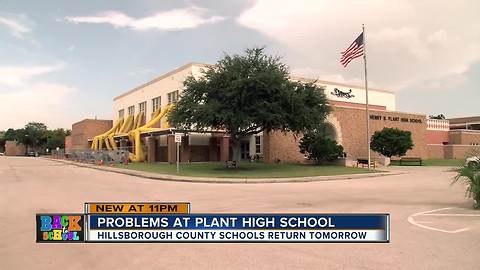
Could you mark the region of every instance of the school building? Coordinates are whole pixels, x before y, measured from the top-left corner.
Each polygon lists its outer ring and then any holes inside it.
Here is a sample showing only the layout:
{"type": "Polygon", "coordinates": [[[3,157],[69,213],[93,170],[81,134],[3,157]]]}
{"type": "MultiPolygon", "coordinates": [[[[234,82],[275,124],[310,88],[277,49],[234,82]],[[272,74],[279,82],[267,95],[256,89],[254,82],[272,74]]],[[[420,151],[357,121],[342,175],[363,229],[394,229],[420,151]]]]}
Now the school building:
{"type": "MultiPolygon", "coordinates": [[[[370,88],[369,93],[370,134],[385,127],[392,127],[411,131],[414,147],[405,156],[427,158],[463,158],[472,152],[480,150],[480,117],[473,117],[442,120],[427,119],[426,114],[421,114],[396,111],[396,97],[394,92],[387,90],[370,88]]],[[[202,70],[210,68],[208,64],[198,63],[190,63],[177,68],[120,95],[113,99],[112,120],[99,120],[87,119],[74,124],[72,128],[72,136],[70,144],[75,149],[87,148],[89,139],[108,130],[116,120],[131,115],[143,114],[140,125],[148,122],[158,109],[177,101],[182,91],[184,80],[189,76],[202,77],[202,70]]],[[[322,87],[333,109],[327,120],[331,137],[344,147],[347,161],[367,157],[366,134],[365,91],[363,86],[359,86],[292,76],[292,80],[313,82],[322,87]]],[[[177,158],[173,133],[179,132],[183,134],[180,155],[181,162],[212,161],[225,161],[231,158],[231,149],[228,135],[220,131],[214,131],[207,133],[199,133],[172,128],[165,130],[141,135],[149,162],[163,161],[174,162],[177,158]]],[[[306,162],[304,155],[299,152],[298,144],[299,139],[290,134],[283,134],[279,132],[259,132],[258,134],[241,139],[241,159],[260,158],[267,162],[306,162]]],[[[129,147],[129,141],[124,137],[116,137],[122,147],[129,147]]],[[[378,154],[372,152],[373,157],[380,158],[378,154]]],[[[161,127],[161,121],[153,127],[161,127]]]]}

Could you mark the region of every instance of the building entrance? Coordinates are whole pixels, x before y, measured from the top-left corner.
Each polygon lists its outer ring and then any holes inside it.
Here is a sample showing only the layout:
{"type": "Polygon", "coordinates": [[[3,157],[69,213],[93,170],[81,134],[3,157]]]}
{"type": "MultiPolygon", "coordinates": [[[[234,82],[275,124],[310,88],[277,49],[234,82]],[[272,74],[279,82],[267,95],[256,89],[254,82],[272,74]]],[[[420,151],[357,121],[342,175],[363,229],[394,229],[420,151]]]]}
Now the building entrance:
{"type": "Polygon", "coordinates": [[[249,141],[241,141],[240,146],[241,154],[241,158],[242,160],[246,160],[250,158],[250,145],[249,141]]]}

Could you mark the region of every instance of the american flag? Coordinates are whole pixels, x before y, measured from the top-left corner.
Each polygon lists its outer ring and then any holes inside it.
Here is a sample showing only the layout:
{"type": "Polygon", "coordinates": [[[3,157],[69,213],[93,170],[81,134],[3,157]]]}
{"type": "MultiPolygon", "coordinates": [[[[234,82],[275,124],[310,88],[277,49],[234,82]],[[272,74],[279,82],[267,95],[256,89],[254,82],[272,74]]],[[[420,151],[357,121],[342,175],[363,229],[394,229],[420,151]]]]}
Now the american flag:
{"type": "Polygon", "coordinates": [[[354,59],[359,57],[363,55],[364,53],[364,41],[363,34],[362,32],[355,40],[345,51],[341,52],[341,56],[340,63],[345,67],[354,59]]]}

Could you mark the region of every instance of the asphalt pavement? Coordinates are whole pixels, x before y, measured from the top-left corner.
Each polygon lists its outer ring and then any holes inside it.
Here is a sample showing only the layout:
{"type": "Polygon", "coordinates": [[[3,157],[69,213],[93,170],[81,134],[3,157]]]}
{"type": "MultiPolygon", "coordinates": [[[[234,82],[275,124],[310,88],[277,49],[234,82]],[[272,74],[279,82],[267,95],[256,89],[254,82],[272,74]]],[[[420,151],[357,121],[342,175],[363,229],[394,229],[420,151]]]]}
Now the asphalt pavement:
{"type": "Polygon", "coordinates": [[[156,180],[80,167],[38,158],[10,157],[0,157],[0,269],[7,269],[357,269],[478,269],[480,264],[480,211],[472,210],[472,201],[465,198],[465,188],[461,185],[450,185],[455,174],[446,167],[388,167],[394,172],[404,172],[400,174],[369,178],[314,182],[249,184],[191,183],[156,180]],[[191,213],[352,213],[385,212],[391,214],[391,242],[387,244],[41,244],[35,243],[35,213],[46,212],[83,212],[83,203],[90,201],[189,201],[192,205],[191,213]]]}

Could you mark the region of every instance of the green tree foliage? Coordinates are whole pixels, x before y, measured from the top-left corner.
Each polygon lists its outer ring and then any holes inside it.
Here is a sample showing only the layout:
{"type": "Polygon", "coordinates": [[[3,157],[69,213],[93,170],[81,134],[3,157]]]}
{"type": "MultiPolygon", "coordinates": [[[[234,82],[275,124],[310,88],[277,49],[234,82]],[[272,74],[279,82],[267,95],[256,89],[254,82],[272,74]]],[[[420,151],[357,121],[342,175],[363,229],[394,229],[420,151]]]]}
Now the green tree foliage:
{"type": "Polygon", "coordinates": [[[312,131],[307,132],[300,141],[299,145],[300,151],[303,154],[310,160],[314,160],[317,165],[325,161],[331,161],[335,160],[343,155],[344,151],[343,147],[334,140],[330,139],[324,128],[320,127],[321,128],[312,131]]]}
{"type": "Polygon", "coordinates": [[[7,141],[12,141],[16,140],[17,136],[17,130],[10,128],[8,130],[4,132],[4,139],[7,141]]]}
{"type": "Polygon", "coordinates": [[[45,142],[44,147],[49,149],[52,150],[56,149],[57,147],[62,148],[66,147],[65,146],[65,138],[70,132],[70,130],[65,130],[61,128],[60,129],[48,130],[44,133],[44,138],[45,142]]]}
{"type": "Polygon", "coordinates": [[[5,146],[4,148],[6,140],[5,137],[5,131],[0,131],[0,152],[4,152],[5,150],[5,146]]]}
{"type": "Polygon", "coordinates": [[[17,130],[17,142],[30,146],[35,149],[39,146],[43,145],[46,141],[44,137],[44,135],[47,130],[47,128],[45,124],[36,122],[29,122],[23,129],[17,130]]]}
{"type": "Polygon", "coordinates": [[[5,141],[16,141],[17,143],[21,143],[33,148],[38,151],[44,152],[46,148],[51,149],[56,149],[56,147],[64,148],[65,137],[70,134],[70,130],[65,130],[61,128],[60,129],[48,130],[45,124],[41,123],[33,122],[29,122],[24,128],[18,129],[14,129],[10,128],[6,131],[0,137],[0,143],[5,144],[5,141]]]}
{"type": "Polygon", "coordinates": [[[401,156],[405,155],[408,150],[412,149],[414,145],[412,141],[411,132],[398,129],[399,128],[385,128],[380,131],[376,131],[371,138],[371,149],[387,157],[397,156],[401,156]]]}
{"type": "Polygon", "coordinates": [[[466,192],[466,196],[473,198],[475,203],[474,208],[480,208],[480,157],[476,161],[472,161],[459,168],[456,177],[454,178],[454,182],[463,181],[467,186],[466,192]]]}
{"type": "Polygon", "coordinates": [[[240,141],[242,137],[258,133],[263,130],[269,132],[273,130],[288,131],[298,133],[313,129],[323,122],[330,109],[323,91],[313,83],[305,83],[290,81],[287,67],[281,62],[279,57],[270,56],[265,53],[263,48],[247,49],[243,55],[226,55],[212,67],[204,71],[204,75],[200,78],[188,77],[184,83],[185,89],[180,100],[169,115],[169,121],[178,128],[199,131],[207,131],[212,128],[225,130],[231,136],[234,160],[238,160],[240,155],[240,141]]]}

